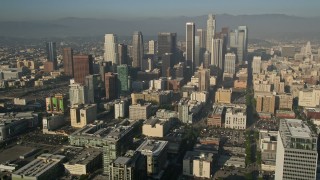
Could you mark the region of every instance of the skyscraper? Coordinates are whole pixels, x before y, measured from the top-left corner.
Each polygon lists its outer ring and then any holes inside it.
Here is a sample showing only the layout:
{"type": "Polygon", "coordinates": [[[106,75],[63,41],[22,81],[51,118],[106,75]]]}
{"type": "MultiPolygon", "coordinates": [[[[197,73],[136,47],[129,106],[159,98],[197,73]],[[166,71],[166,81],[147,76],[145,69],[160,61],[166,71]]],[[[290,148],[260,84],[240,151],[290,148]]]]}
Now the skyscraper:
{"type": "Polygon", "coordinates": [[[206,46],[206,50],[210,52],[212,55],[212,39],[214,38],[216,25],[215,16],[211,14],[208,15],[207,25],[207,29],[206,46]]]}
{"type": "Polygon", "coordinates": [[[158,33],[158,57],[160,57],[160,59],[166,53],[172,53],[174,57],[175,56],[176,50],[176,41],[177,35],[176,33],[164,32],[160,32],[162,33],[158,33]]]}
{"type": "Polygon", "coordinates": [[[261,56],[255,56],[253,57],[252,66],[252,73],[255,74],[260,74],[261,68],[261,56]]]}
{"type": "Polygon", "coordinates": [[[238,50],[236,51],[237,55],[238,63],[241,64],[242,64],[244,60],[247,60],[247,53],[248,35],[248,30],[246,26],[239,26],[238,29],[237,29],[232,32],[230,32],[230,46],[231,48],[235,48],[238,50]]]}
{"type": "Polygon", "coordinates": [[[110,72],[105,74],[105,82],[106,98],[108,100],[112,100],[116,98],[117,98],[117,93],[118,95],[117,91],[118,87],[117,89],[117,74],[115,74],[110,72]]]}
{"type": "Polygon", "coordinates": [[[101,96],[102,83],[100,74],[95,74],[93,75],[89,75],[85,77],[85,83],[88,93],[88,101],[90,104],[96,102],[97,99],[102,97],[101,96]]]}
{"type": "Polygon", "coordinates": [[[123,44],[118,44],[118,53],[119,65],[126,64],[128,64],[128,49],[127,45],[123,44]]]}
{"type": "Polygon", "coordinates": [[[77,55],[73,56],[74,74],[74,79],[76,83],[84,84],[85,82],[85,77],[88,75],[93,74],[93,59],[92,55],[77,55]]]}
{"type": "Polygon", "coordinates": [[[210,82],[210,70],[205,68],[200,68],[199,71],[199,91],[207,91],[209,90],[210,82]]]}
{"type": "Polygon", "coordinates": [[[70,105],[72,106],[76,104],[84,104],[88,103],[88,91],[86,86],[76,83],[69,85],[69,93],[70,105]]]}
{"type": "Polygon", "coordinates": [[[167,77],[168,75],[168,69],[172,68],[173,66],[173,54],[171,53],[164,53],[166,54],[162,55],[162,67],[161,71],[162,73],[162,77],[167,77]]]}
{"type": "Polygon", "coordinates": [[[121,95],[126,94],[130,91],[130,78],[129,69],[128,65],[124,64],[122,65],[117,66],[118,80],[119,85],[118,92],[119,90],[121,95]]]}
{"type": "Polygon", "coordinates": [[[205,68],[209,68],[209,67],[211,63],[211,55],[209,51],[205,51],[204,56],[203,67],[205,68]]]}
{"type": "Polygon", "coordinates": [[[157,42],[153,40],[150,40],[148,43],[148,54],[155,55],[157,51],[157,42]]]}
{"type": "Polygon", "coordinates": [[[199,36],[195,36],[195,54],[194,65],[195,67],[199,67],[201,63],[200,60],[200,38],[199,36]]]}
{"type": "Polygon", "coordinates": [[[119,64],[118,57],[118,51],[117,36],[114,34],[107,34],[105,35],[104,52],[104,61],[112,62],[112,64],[116,64],[117,65],[119,64]]]}
{"type": "Polygon", "coordinates": [[[310,130],[307,124],[301,120],[297,119],[281,119],[278,133],[277,144],[276,162],[275,175],[275,179],[288,180],[298,179],[301,180],[312,180],[316,179],[317,165],[318,156],[317,149],[317,143],[318,135],[310,130]]]}
{"type": "Polygon", "coordinates": [[[72,48],[68,47],[70,48],[64,48],[63,51],[63,61],[64,71],[65,75],[72,77],[73,77],[73,52],[72,48]]]}
{"type": "Polygon", "coordinates": [[[206,50],[206,34],[207,36],[206,32],[207,34],[206,30],[202,29],[197,29],[196,36],[200,37],[199,38],[199,64],[198,66],[202,63],[204,62],[204,54],[206,50]]]}
{"type": "Polygon", "coordinates": [[[247,26],[239,26],[238,28],[241,33],[242,31],[244,35],[243,40],[243,60],[247,60],[247,56],[248,42],[248,30],[247,26]]]}
{"type": "Polygon", "coordinates": [[[223,52],[223,39],[212,39],[212,42],[211,65],[215,65],[217,67],[221,70],[223,70],[223,55],[224,57],[223,52]]]}
{"type": "Polygon", "coordinates": [[[192,73],[194,72],[195,50],[195,23],[191,22],[187,22],[186,25],[186,59],[187,67],[188,65],[191,69],[192,73]]]}
{"type": "Polygon", "coordinates": [[[141,32],[139,31],[137,31],[133,33],[132,46],[132,67],[139,68],[141,68],[142,64],[142,61],[144,53],[143,37],[141,32]]]}
{"type": "Polygon", "coordinates": [[[48,42],[46,43],[46,47],[47,61],[54,63],[53,64],[53,69],[56,70],[57,68],[57,59],[56,44],[55,42],[48,42]]]}
{"type": "Polygon", "coordinates": [[[225,58],[224,73],[236,74],[235,73],[235,69],[236,59],[236,55],[233,53],[227,53],[226,55],[225,53],[225,58]]]}

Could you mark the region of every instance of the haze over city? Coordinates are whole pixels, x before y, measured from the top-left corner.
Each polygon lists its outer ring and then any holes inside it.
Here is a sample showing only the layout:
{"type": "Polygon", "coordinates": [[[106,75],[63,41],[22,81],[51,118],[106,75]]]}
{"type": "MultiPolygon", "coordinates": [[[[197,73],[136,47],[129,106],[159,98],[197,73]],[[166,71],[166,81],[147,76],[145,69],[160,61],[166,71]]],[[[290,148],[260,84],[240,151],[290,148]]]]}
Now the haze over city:
{"type": "Polygon", "coordinates": [[[320,1],[282,0],[259,1],[255,0],[136,0],[113,1],[109,0],[58,0],[54,1],[32,0],[25,1],[12,0],[1,2],[0,11],[0,179],[9,180],[190,180],[198,179],[223,180],[315,180],[320,179],[319,159],[320,145],[320,1]]]}

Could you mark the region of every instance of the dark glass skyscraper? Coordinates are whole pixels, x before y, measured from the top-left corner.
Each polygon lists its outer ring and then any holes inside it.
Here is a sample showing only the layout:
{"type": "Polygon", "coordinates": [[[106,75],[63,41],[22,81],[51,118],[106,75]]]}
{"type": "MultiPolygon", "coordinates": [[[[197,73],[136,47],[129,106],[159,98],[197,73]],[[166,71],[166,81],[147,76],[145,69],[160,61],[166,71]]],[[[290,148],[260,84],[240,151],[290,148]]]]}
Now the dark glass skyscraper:
{"type": "Polygon", "coordinates": [[[74,74],[74,79],[76,83],[84,84],[85,82],[85,77],[88,75],[93,74],[93,59],[92,55],[75,55],[77,56],[73,56],[74,74]]]}
{"type": "Polygon", "coordinates": [[[63,51],[63,61],[64,71],[65,75],[73,77],[73,52],[72,48],[64,48],[63,51]]]}
{"type": "Polygon", "coordinates": [[[120,94],[122,95],[128,93],[130,90],[130,80],[129,67],[125,64],[117,66],[118,80],[119,84],[118,88],[119,86],[120,94]]]}
{"type": "Polygon", "coordinates": [[[162,33],[158,33],[158,57],[161,59],[164,54],[165,56],[165,53],[172,53],[173,55],[173,59],[176,52],[176,43],[177,35],[176,33],[164,32],[160,32],[162,33]]]}
{"type": "Polygon", "coordinates": [[[186,25],[186,59],[187,67],[188,65],[191,69],[192,73],[194,72],[194,68],[195,52],[195,23],[191,22],[187,22],[186,25]]]}
{"type": "Polygon", "coordinates": [[[141,68],[142,62],[143,57],[144,53],[143,36],[141,32],[139,31],[137,31],[133,33],[132,46],[132,67],[137,68],[141,68]]]}
{"type": "Polygon", "coordinates": [[[128,64],[128,49],[127,45],[123,44],[118,44],[118,49],[119,61],[119,65],[126,64],[128,64]]]}
{"type": "Polygon", "coordinates": [[[53,63],[53,68],[56,69],[57,69],[57,59],[56,44],[55,42],[47,42],[46,45],[46,49],[47,59],[48,61],[53,63]]]}

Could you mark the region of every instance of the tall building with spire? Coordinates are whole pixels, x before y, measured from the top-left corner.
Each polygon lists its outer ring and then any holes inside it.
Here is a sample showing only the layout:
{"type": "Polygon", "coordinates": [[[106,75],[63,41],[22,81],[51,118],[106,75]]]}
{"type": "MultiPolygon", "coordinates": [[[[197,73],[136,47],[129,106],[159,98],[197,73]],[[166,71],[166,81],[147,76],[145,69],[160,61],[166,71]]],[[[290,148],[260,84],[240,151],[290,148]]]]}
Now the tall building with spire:
{"type": "Polygon", "coordinates": [[[132,67],[139,68],[141,68],[142,64],[142,63],[144,52],[143,36],[141,32],[139,31],[137,31],[133,33],[132,46],[132,67]]]}
{"type": "Polygon", "coordinates": [[[187,22],[186,25],[186,59],[187,67],[188,65],[191,69],[192,73],[194,72],[195,50],[195,23],[191,22],[187,22]]]}
{"type": "Polygon", "coordinates": [[[211,14],[208,15],[207,25],[207,29],[206,44],[206,50],[210,52],[211,54],[212,52],[212,41],[214,38],[216,26],[215,16],[211,14]]]}
{"type": "Polygon", "coordinates": [[[105,35],[104,52],[104,61],[111,62],[114,64],[118,65],[119,64],[118,57],[118,51],[117,36],[114,34],[107,34],[105,35]]]}

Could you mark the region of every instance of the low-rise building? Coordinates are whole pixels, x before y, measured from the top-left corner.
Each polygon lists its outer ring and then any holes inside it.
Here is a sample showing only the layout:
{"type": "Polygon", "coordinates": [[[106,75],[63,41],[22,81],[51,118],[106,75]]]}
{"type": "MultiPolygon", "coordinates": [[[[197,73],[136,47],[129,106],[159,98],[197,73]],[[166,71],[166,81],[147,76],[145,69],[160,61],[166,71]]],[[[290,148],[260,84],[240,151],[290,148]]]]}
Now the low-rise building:
{"type": "Polygon", "coordinates": [[[64,171],[62,164],[65,159],[65,156],[49,154],[43,154],[37,157],[37,158],[21,168],[13,173],[12,174],[12,180],[21,180],[25,179],[32,180],[42,180],[57,179],[64,171]]]}
{"type": "Polygon", "coordinates": [[[225,118],[225,128],[238,129],[246,129],[246,122],[247,120],[246,109],[240,108],[227,108],[225,118]]]}
{"type": "Polygon", "coordinates": [[[224,122],[225,108],[224,106],[219,106],[217,105],[213,107],[213,112],[208,115],[207,120],[207,125],[209,126],[222,127],[222,126],[224,122]]]}
{"type": "Polygon", "coordinates": [[[171,126],[170,119],[165,119],[151,118],[147,120],[146,120],[143,125],[142,128],[142,134],[143,134],[150,137],[163,137],[167,134],[170,129],[171,126]]]}
{"type": "Polygon", "coordinates": [[[43,127],[43,133],[45,134],[50,132],[48,131],[53,131],[59,128],[65,124],[66,124],[66,121],[63,115],[51,115],[53,116],[44,117],[42,121],[43,127]]]}
{"type": "Polygon", "coordinates": [[[71,160],[63,164],[67,172],[73,175],[80,175],[87,174],[91,173],[102,165],[102,152],[97,150],[97,149],[92,148],[88,148],[83,150],[75,156],[73,156],[71,160]]]}
{"type": "Polygon", "coordinates": [[[129,106],[129,119],[133,120],[146,119],[147,119],[152,115],[151,108],[152,110],[151,103],[147,103],[142,105],[140,104],[134,104],[129,106]]]}
{"type": "Polygon", "coordinates": [[[275,131],[260,131],[259,136],[259,145],[261,153],[261,170],[266,171],[275,171],[276,161],[277,143],[277,132],[275,131]]]}
{"type": "Polygon", "coordinates": [[[75,104],[75,105],[71,107],[70,111],[71,125],[72,127],[81,128],[88,124],[93,122],[97,117],[97,108],[96,104],[85,104],[87,105],[79,104],[75,104]]]}
{"type": "Polygon", "coordinates": [[[196,151],[187,151],[184,157],[183,162],[183,175],[196,177],[203,178],[211,178],[212,176],[212,168],[213,154],[209,153],[204,153],[196,151]]]}
{"type": "Polygon", "coordinates": [[[231,103],[232,89],[226,89],[220,88],[216,91],[215,96],[215,102],[218,103],[226,103],[230,104],[231,103]]]}

